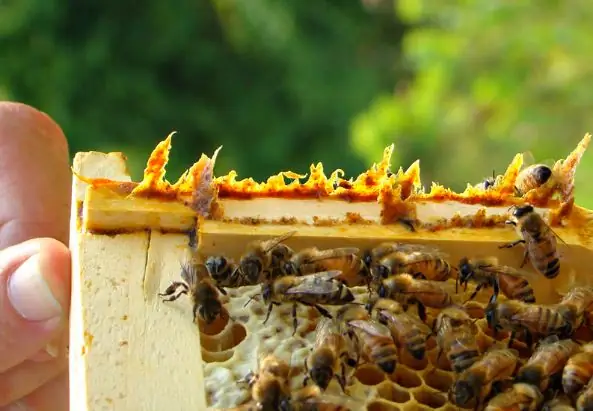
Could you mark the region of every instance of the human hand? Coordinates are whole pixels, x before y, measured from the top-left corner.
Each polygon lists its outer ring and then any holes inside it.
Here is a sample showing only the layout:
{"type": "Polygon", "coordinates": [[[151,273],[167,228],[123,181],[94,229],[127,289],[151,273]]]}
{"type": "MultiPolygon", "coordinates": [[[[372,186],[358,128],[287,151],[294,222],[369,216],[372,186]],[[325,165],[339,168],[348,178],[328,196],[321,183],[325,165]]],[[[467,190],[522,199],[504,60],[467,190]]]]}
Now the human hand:
{"type": "Polygon", "coordinates": [[[70,299],[70,254],[66,245],[68,240],[71,183],[67,142],[59,126],[46,115],[28,106],[15,103],[0,102],[0,411],[68,411],[68,362],[66,351],[68,340],[68,322],[70,299]]]}

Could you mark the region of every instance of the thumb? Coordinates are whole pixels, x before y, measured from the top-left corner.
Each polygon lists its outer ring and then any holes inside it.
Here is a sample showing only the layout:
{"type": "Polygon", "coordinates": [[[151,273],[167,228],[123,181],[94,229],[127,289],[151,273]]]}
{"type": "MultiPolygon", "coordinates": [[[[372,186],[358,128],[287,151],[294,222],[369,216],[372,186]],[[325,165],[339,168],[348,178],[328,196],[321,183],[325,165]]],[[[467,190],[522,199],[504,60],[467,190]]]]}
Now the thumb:
{"type": "Polygon", "coordinates": [[[67,322],[70,296],[70,257],[68,248],[57,240],[46,238],[27,241],[0,251],[0,373],[22,362],[41,350],[65,328],[67,322]]]}

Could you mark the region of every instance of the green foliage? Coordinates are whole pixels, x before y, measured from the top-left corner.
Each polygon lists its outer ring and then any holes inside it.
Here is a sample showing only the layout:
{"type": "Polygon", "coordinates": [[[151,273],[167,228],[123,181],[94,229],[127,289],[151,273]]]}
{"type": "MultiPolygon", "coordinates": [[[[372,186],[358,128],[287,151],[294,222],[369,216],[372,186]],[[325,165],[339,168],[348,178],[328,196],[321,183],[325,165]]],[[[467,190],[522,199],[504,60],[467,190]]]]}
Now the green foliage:
{"type": "Polygon", "coordinates": [[[375,94],[392,89],[396,76],[391,68],[398,52],[397,43],[404,30],[393,18],[393,12],[370,14],[357,2],[338,3],[321,0],[317,2],[253,0],[180,0],[170,3],[154,0],[143,1],[141,8],[133,1],[20,0],[3,6],[0,21],[3,63],[0,67],[0,85],[6,88],[10,98],[26,102],[46,111],[62,125],[70,141],[72,153],[83,150],[122,151],[129,155],[135,177],[140,175],[147,155],[157,142],[176,129],[169,178],[173,180],[203,152],[210,154],[220,145],[224,145],[217,170],[222,173],[235,166],[241,175],[261,179],[287,166],[306,173],[310,163],[322,160],[330,168],[343,167],[353,174],[367,167],[363,160],[348,147],[348,129],[350,118],[365,109],[375,94]]]}
{"type": "MultiPolygon", "coordinates": [[[[357,117],[352,126],[352,140],[368,160],[375,158],[375,149],[395,140],[401,163],[405,166],[420,157],[425,186],[433,179],[461,190],[467,180],[477,181],[491,173],[493,168],[501,173],[517,151],[530,151],[537,160],[554,159],[565,156],[590,129],[589,120],[593,97],[587,86],[593,81],[588,40],[593,7],[584,1],[571,2],[570,7],[554,1],[534,2],[458,2],[454,7],[451,3],[416,0],[399,0],[395,11],[403,21],[417,25],[407,32],[403,42],[403,58],[414,73],[414,79],[398,84],[395,96],[389,93],[379,96],[367,111],[357,117]]],[[[593,207],[593,161],[586,159],[577,172],[578,202],[593,207]]]]}
{"type": "MultiPolygon", "coordinates": [[[[286,167],[305,173],[312,162],[323,161],[327,169],[342,168],[352,176],[380,158],[384,146],[396,143],[394,166],[408,166],[419,157],[426,186],[432,179],[462,190],[468,180],[477,181],[495,171],[502,172],[517,151],[531,151],[537,160],[563,158],[585,133],[593,98],[587,86],[593,79],[593,69],[589,61],[589,28],[593,7],[583,0],[566,5],[548,0],[540,2],[438,2],[422,0],[306,1],[236,0],[178,0],[171,3],[147,0],[141,6],[131,1],[18,0],[0,4],[0,97],[23,101],[46,111],[63,126],[73,150],[124,151],[129,157],[135,179],[139,177],[150,149],[172,131],[176,130],[169,178],[173,180],[200,155],[223,145],[216,172],[237,168],[240,175],[261,179],[286,167]]],[[[579,202],[593,208],[593,162],[586,158],[578,171],[579,202]]]]}

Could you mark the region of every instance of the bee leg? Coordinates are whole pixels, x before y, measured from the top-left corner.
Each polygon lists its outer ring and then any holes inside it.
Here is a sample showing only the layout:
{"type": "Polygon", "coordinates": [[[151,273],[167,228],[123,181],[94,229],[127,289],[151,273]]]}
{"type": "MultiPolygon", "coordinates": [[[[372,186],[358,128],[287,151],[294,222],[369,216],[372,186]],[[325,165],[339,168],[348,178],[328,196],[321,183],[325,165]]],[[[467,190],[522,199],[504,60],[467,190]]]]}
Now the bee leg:
{"type": "Polygon", "coordinates": [[[435,359],[435,364],[438,364],[438,362],[443,352],[443,349],[441,348],[439,348],[437,354],[436,361],[435,359]]]}
{"type": "Polygon", "coordinates": [[[524,254],[523,258],[522,263],[521,263],[519,268],[523,268],[526,264],[528,261],[529,257],[529,253],[527,247],[524,252],[524,254]]]}
{"type": "Polygon", "coordinates": [[[296,334],[298,322],[297,315],[297,304],[295,303],[294,302],[292,308],[293,326],[293,331],[292,336],[294,336],[296,334]]]}
{"type": "Polygon", "coordinates": [[[178,299],[182,294],[186,294],[189,292],[189,288],[186,283],[180,282],[174,282],[164,291],[166,292],[157,294],[162,297],[169,297],[162,300],[164,301],[174,301],[178,299]],[[181,286],[182,290],[178,294],[174,294],[181,286]]]}
{"type": "Polygon", "coordinates": [[[341,388],[343,393],[345,394],[346,392],[345,388],[346,384],[346,370],[345,365],[343,362],[341,365],[341,375],[336,375],[336,378],[341,388]]]}
{"type": "Polygon", "coordinates": [[[426,309],[424,305],[425,304],[419,303],[421,302],[416,302],[418,314],[419,318],[424,322],[425,322],[427,317],[426,313],[426,309]]]}
{"type": "Polygon", "coordinates": [[[516,330],[513,329],[511,332],[509,339],[509,341],[507,347],[510,349],[516,337],[516,330]]]}
{"type": "Polygon", "coordinates": [[[525,332],[525,342],[529,348],[531,348],[533,344],[533,336],[531,332],[529,330],[525,329],[524,334],[525,332]]]}
{"type": "Polygon", "coordinates": [[[303,387],[305,387],[306,386],[308,382],[310,377],[309,376],[309,371],[306,357],[304,361],[304,366],[305,376],[303,380],[303,387]]]}
{"type": "Polygon", "coordinates": [[[505,248],[511,248],[516,246],[520,244],[524,244],[526,240],[520,239],[500,246],[499,247],[500,249],[505,248]]]}
{"type": "Polygon", "coordinates": [[[265,325],[269,318],[273,308],[274,304],[272,301],[270,304],[269,302],[267,314],[262,324],[265,325]]]}
{"type": "Polygon", "coordinates": [[[316,304],[311,305],[323,316],[327,318],[332,319],[333,318],[331,314],[331,313],[321,306],[316,304]]]}
{"type": "Polygon", "coordinates": [[[470,296],[466,302],[466,303],[474,299],[478,293],[484,286],[483,282],[482,284],[481,282],[475,289],[473,293],[470,296]]]}
{"type": "Polygon", "coordinates": [[[224,290],[224,288],[220,286],[216,285],[216,287],[219,291],[221,294],[226,296],[227,294],[226,290],[224,290]]]}
{"type": "Polygon", "coordinates": [[[425,280],[427,279],[425,275],[422,273],[420,272],[416,272],[418,273],[414,273],[413,276],[414,279],[420,279],[425,280]]]}

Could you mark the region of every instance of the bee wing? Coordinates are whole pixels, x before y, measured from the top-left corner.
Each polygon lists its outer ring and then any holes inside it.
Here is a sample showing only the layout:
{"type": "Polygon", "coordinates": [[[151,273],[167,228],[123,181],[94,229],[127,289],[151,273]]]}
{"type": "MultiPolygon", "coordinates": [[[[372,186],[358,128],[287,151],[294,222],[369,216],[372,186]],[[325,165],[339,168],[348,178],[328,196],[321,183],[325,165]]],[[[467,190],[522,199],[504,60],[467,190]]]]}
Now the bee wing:
{"type": "Polygon", "coordinates": [[[493,265],[497,265],[499,261],[497,257],[493,256],[477,256],[470,259],[469,258],[469,263],[479,268],[482,268],[482,266],[493,265]]]}
{"type": "Polygon", "coordinates": [[[391,333],[389,329],[384,325],[373,320],[353,320],[348,322],[348,325],[352,327],[363,331],[371,335],[382,337],[387,337],[391,338],[391,333]]]}
{"type": "Polygon", "coordinates": [[[447,281],[435,281],[419,279],[415,279],[412,284],[409,288],[402,293],[407,294],[442,294],[443,291],[451,295],[456,295],[456,289],[455,284],[447,281]]]}
{"type": "Polygon", "coordinates": [[[196,263],[192,261],[185,261],[181,263],[181,276],[184,281],[189,285],[197,284],[201,280],[209,277],[208,271],[205,265],[200,263],[196,263]]]}
{"type": "Polygon", "coordinates": [[[533,304],[529,304],[525,309],[520,310],[511,316],[511,322],[537,323],[541,322],[541,315],[537,306],[533,304]]]}
{"type": "Polygon", "coordinates": [[[437,258],[444,259],[448,258],[449,256],[448,254],[442,251],[436,249],[430,252],[422,251],[414,251],[410,253],[405,254],[405,259],[409,261],[419,262],[422,261],[431,261],[437,258]]]}
{"type": "Polygon", "coordinates": [[[425,253],[437,255],[435,254],[441,254],[448,255],[445,253],[443,251],[436,247],[423,244],[407,243],[398,243],[395,247],[394,251],[406,253],[420,252],[425,253]]]}
{"type": "Polygon", "coordinates": [[[523,163],[521,169],[522,170],[532,165],[536,164],[535,157],[531,151],[526,151],[522,153],[523,159],[523,163]]]}
{"type": "Polygon", "coordinates": [[[342,284],[333,280],[343,273],[339,270],[332,270],[303,276],[298,278],[300,282],[287,290],[286,290],[285,294],[313,294],[322,295],[334,293],[339,290],[342,284]]]}
{"type": "Polygon", "coordinates": [[[342,248],[337,248],[318,251],[316,255],[307,260],[310,262],[314,262],[323,260],[343,257],[352,255],[356,255],[360,250],[359,248],[349,247],[342,248]]]}
{"type": "Polygon", "coordinates": [[[294,230],[285,233],[279,236],[263,242],[261,244],[261,248],[266,252],[270,251],[273,248],[279,244],[283,242],[289,238],[295,235],[298,231],[294,230]]]}
{"type": "Polygon", "coordinates": [[[336,321],[330,318],[322,317],[318,322],[315,331],[316,338],[316,342],[321,342],[325,340],[330,334],[338,333],[338,329],[336,321]]]}
{"type": "Polygon", "coordinates": [[[516,278],[521,278],[529,280],[534,281],[540,280],[540,276],[530,272],[522,270],[509,266],[493,264],[483,264],[478,266],[482,270],[494,274],[499,274],[508,276],[516,278]]]}

